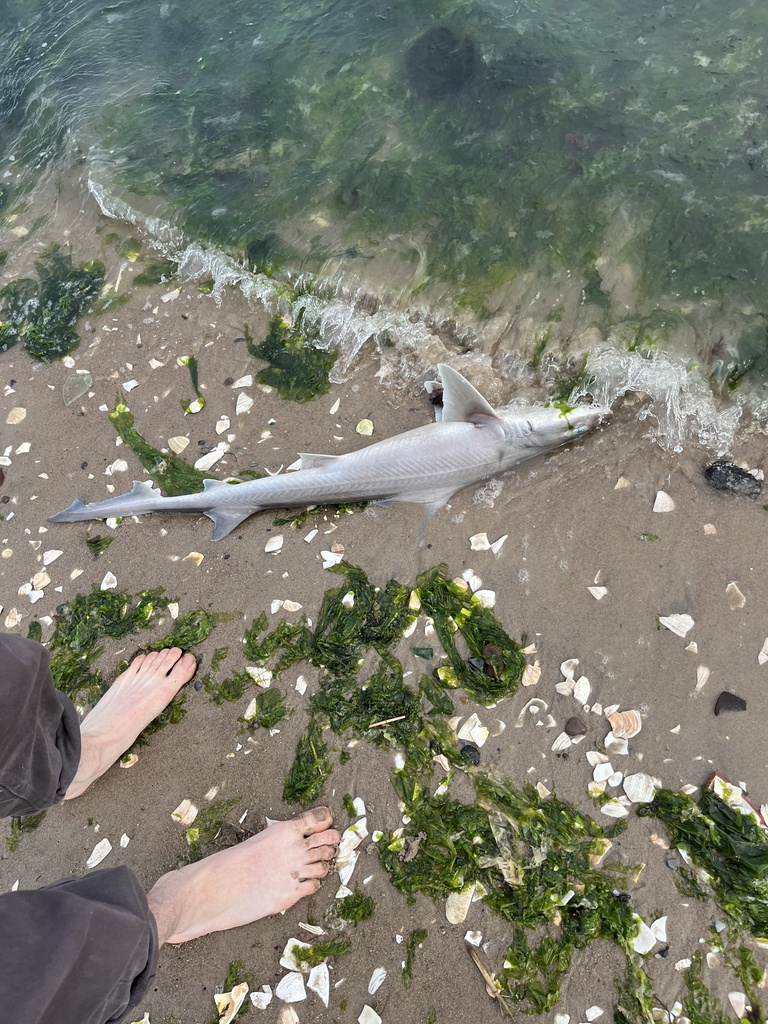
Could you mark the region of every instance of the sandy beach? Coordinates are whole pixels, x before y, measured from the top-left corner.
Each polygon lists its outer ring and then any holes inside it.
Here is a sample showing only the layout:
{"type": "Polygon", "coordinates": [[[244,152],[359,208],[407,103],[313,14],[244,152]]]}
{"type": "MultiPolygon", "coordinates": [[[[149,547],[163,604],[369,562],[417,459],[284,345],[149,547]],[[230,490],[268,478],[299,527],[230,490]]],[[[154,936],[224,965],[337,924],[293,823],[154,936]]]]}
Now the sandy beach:
{"type": "MultiPolygon", "coordinates": [[[[766,515],[762,502],[713,492],[701,473],[712,455],[693,446],[674,454],[655,444],[650,423],[637,420],[642,400],[631,397],[618,408],[611,426],[506,475],[502,485],[462,491],[420,534],[422,508],[404,505],[308,519],[302,528],[274,526],[271,512],[255,514],[222,542],[211,543],[211,522],[201,515],[153,516],[109,530],[103,523],[50,525],[46,518],[78,498],[97,501],[147,475],[118,438],[106,414],[120,394],[143,437],[160,449],[174,436],[188,436],[187,462],[219,443],[216,421],[229,416],[230,450],[211,472],[221,477],[250,469],[275,472],[304,451],[338,454],[368,443],[354,429],[363,417],[373,421],[373,441],[429,421],[433,411],[419,381],[402,389],[377,377],[378,358],[365,349],[348,381],[306,405],[291,404],[260,384],[233,389],[231,382],[260,369],[241,341],[245,322],[256,340],[267,332],[269,316],[230,291],[221,306],[185,281],[133,287],[140,262],[125,269],[121,284],[128,301],[82,324],[73,366],[35,364],[20,347],[0,355],[4,522],[0,523],[0,626],[23,636],[31,623],[112,575],[128,594],[162,586],[183,614],[195,608],[231,614],[196,651],[204,675],[217,648],[229,647],[216,679],[244,670],[243,629],[265,610],[271,625],[316,616],[323,593],[340,582],[323,568],[321,552],[335,544],[380,587],[392,577],[412,587],[418,574],[444,562],[452,579],[471,569],[495,595],[495,613],[511,636],[535,644],[542,671],[537,683],[489,711],[456,694],[457,713],[507,726],[482,747],[482,768],[522,783],[539,783],[607,826],[586,791],[593,774],[585,754],[601,745],[609,727],[603,715],[584,712],[572,697],[555,692],[562,662],[575,658],[592,686],[588,703],[639,710],[643,728],[613,765],[625,775],[645,771],[671,789],[702,785],[713,771],[745,786],[753,803],[768,802],[768,764],[760,724],[767,712],[768,667],[757,658],[768,633],[768,583],[764,570],[766,515]],[[587,725],[586,739],[559,758],[550,748],[567,718],[579,714],[587,725]],[[185,417],[179,402],[192,397],[188,370],[176,358],[195,355],[206,407],[185,417]],[[545,700],[557,726],[514,725],[531,696],[545,700]],[[18,590],[39,571],[46,550],[63,552],[45,567],[51,579],[36,604],[18,590]],[[62,385],[80,369],[92,375],[91,389],[68,407],[62,400],[62,385]],[[715,699],[725,689],[747,700],[747,711],[714,716],[715,699]],[[689,614],[696,623],[684,639],[659,625],[658,616],[689,614]],[[507,539],[498,555],[469,548],[471,535],[507,539]],[[96,559],[84,543],[89,533],[114,535],[114,543],[96,559]],[[734,581],[745,598],[743,607],[732,609],[725,588],[734,581]],[[659,490],[673,498],[673,511],[652,512],[659,490]],[[301,611],[269,613],[277,600],[297,602],[301,611]],[[254,400],[248,412],[236,415],[237,397],[245,392],[254,400]],[[263,550],[276,533],[285,538],[277,554],[263,550]],[[706,683],[696,691],[698,667],[710,669],[706,683]],[[7,424],[15,408],[27,410],[20,423],[7,424]],[[128,465],[105,475],[119,457],[128,465]],[[607,588],[599,601],[587,587],[607,588]]],[[[256,689],[234,703],[214,704],[204,690],[189,689],[185,719],[154,734],[131,768],[114,768],[82,798],[49,811],[42,825],[0,856],[0,890],[36,887],[86,870],[86,860],[103,837],[113,845],[102,867],[129,864],[147,886],[188,854],[183,828],[170,815],[184,798],[204,807],[207,793],[240,801],[226,819],[252,832],[298,811],[282,802],[282,791],[319,671],[304,664],[275,679],[293,713],[273,735],[261,728],[248,740],[239,721],[256,689]],[[300,671],[310,683],[304,696],[293,689],[300,671]]],[[[355,1022],[367,1003],[387,1022],[494,1021],[500,1016],[465,948],[465,931],[480,931],[487,961],[498,968],[509,940],[509,927],[479,900],[461,925],[448,924],[443,907],[419,896],[411,905],[392,887],[369,836],[352,880],[376,901],[374,917],[347,931],[352,951],[332,962],[329,1009],[312,993],[294,1007],[301,1022],[355,1022]],[[395,939],[421,927],[429,934],[415,958],[411,989],[401,984],[402,945],[395,939]],[[389,974],[374,996],[366,988],[378,966],[389,974]]],[[[331,875],[316,896],[278,918],[162,951],[154,989],[141,1007],[154,1024],[204,1024],[217,1018],[212,995],[234,960],[242,960],[256,989],[283,976],[278,957],[302,921],[322,922],[339,884],[331,875]]],[[[630,810],[627,830],[614,844],[611,861],[647,865],[630,893],[633,907],[647,922],[667,914],[668,953],[646,959],[659,1006],[684,997],[683,973],[674,965],[707,946],[718,908],[680,895],[663,847],[650,839],[664,827],[630,810]]],[[[342,829],[350,822],[341,800],[348,793],[365,800],[369,831],[396,829],[402,816],[389,777],[392,754],[361,741],[334,771],[324,796],[342,829]]],[[[583,1022],[587,1008],[598,1005],[610,1020],[623,959],[616,948],[600,941],[575,954],[556,1011],[583,1022]]],[[[120,263],[102,239],[112,229],[83,195],[81,220],[71,224],[75,261],[102,258],[113,283],[120,263]]],[[[164,636],[171,624],[167,615],[152,631],[107,644],[97,665],[107,678],[146,641],[164,636]]],[[[752,468],[764,468],[765,437],[745,436],[732,457],[752,468]]],[[[705,967],[705,981],[724,1004],[739,982],[724,966],[705,967]]],[[[5,267],[5,281],[26,271],[42,237],[29,241],[5,267]]],[[[424,618],[397,652],[407,671],[423,671],[410,649],[424,640],[424,618]]],[[[250,1009],[250,1019],[278,1022],[282,1005],[275,999],[266,1010],[250,1009]]],[[[450,784],[453,798],[471,800],[472,788],[460,775],[450,784]]],[[[343,750],[347,741],[329,734],[330,747],[343,750]]],[[[44,232],[56,237],[56,215],[44,232]]]]}

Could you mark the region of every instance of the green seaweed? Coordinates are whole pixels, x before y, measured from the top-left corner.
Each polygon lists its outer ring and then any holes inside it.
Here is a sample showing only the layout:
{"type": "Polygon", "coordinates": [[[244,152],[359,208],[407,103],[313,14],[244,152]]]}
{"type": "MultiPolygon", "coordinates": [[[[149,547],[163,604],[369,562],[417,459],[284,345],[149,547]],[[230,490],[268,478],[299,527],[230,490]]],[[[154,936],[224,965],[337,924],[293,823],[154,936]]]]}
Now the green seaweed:
{"type": "Polygon", "coordinates": [[[410,931],[405,941],[405,959],[401,971],[401,978],[404,989],[410,989],[413,979],[413,970],[415,961],[416,953],[426,940],[429,932],[425,929],[415,929],[410,931]]]}
{"type": "Polygon", "coordinates": [[[346,938],[339,938],[316,944],[309,949],[293,948],[294,956],[303,969],[310,969],[333,957],[344,955],[351,950],[351,941],[346,938]]]}
{"type": "Polygon", "coordinates": [[[227,814],[240,802],[239,798],[225,800],[221,799],[212,801],[209,806],[201,810],[198,814],[193,825],[186,829],[186,839],[188,847],[188,859],[190,863],[198,861],[205,855],[205,847],[215,840],[221,829],[227,814]]]}
{"type": "Polygon", "coordinates": [[[112,536],[107,536],[97,535],[93,537],[86,535],[85,539],[88,549],[95,559],[107,549],[113,542],[115,538],[112,536]]]}
{"type": "Polygon", "coordinates": [[[21,842],[23,835],[35,830],[39,827],[47,813],[46,809],[33,814],[22,816],[13,816],[11,819],[10,832],[6,839],[6,846],[9,852],[16,852],[21,842]]]}
{"type": "Polygon", "coordinates": [[[255,711],[247,718],[242,719],[250,729],[259,727],[270,729],[274,728],[278,723],[290,715],[292,711],[284,706],[282,693],[274,687],[261,691],[255,698],[255,711]]]}
{"type": "Polygon", "coordinates": [[[731,1020],[730,1016],[724,1012],[717,999],[712,996],[702,978],[702,955],[697,950],[691,958],[691,965],[685,973],[686,996],[683,1000],[683,1013],[690,1020],[691,1024],[728,1024],[731,1020]]]}
{"type": "Polygon", "coordinates": [[[42,641],[42,626],[40,622],[36,620],[32,620],[29,624],[27,632],[27,638],[36,642],[41,643],[42,641]]]}
{"type": "Polygon", "coordinates": [[[343,503],[336,505],[326,505],[312,506],[286,516],[278,517],[273,520],[273,525],[277,527],[291,525],[298,529],[303,528],[310,517],[316,517],[332,515],[337,517],[346,514],[353,514],[358,511],[362,511],[368,507],[369,502],[358,502],[356,503],[343,503]]]}
{"type": "Polygon", "coordinates": [[[156,260],[151,260],[147,262],[142,271],[133,278],[134,284],[144,286],[152,286],[171,279],[176,275],[177,269],[177,264],[173,261],[166,258],[156,260]]]}
{"type": "Polygon", "coordinates": [[[216,672],[222,661],[227,658],[229,651],[228,645],[215,649],[211,659],[211,671],[216,672]]]}
{"type": "Polygon", "coordinates": [[[240,699],[253,684],[253,679],[246,673],[237,673],[218,683],[214,683],[210,674],[203,676],[201,681],[203,688],[215,704],[219,705],[226,701],[232,703],[240,699]]]}
{"type": "Polygon", "coordinates": [[[208,474],[203,473],[171,453],[163,453],[149,444],[139,433],[134,426],[134,418],[129,409],[118,397],[114,408],[109,414],[109,418],[122,441],[137,457],[145,469],[166,494],[170,496],[201,492],[204,488],[204,480],[210,478],[208,474]]]}
{"type": "Polygon", "coordinates": [[[19,342],[34,359],[44,362],[51,362],[74,350],[80,342],[75,329],[76,323],[97,297],[104,283],[104,266],[98,261],[86,262],[78,267],[74,266],[71,255],[63,253],[58,245],[48,247],[35,263],[38,281],[28,278],[14,280],[0,290],[0,351],[6,350],[19,342]]]}
{"type": "Polygon", "coordinates": [[[174,621],[171,631],[164,637],[144,646],[146,651],[157,651],[167,648],[178,647],[185,651],[205,641],[210,635],[216,625],[233,617],[225,613],[209,613],[202,609],[198,608],[187,613],[174,621]]]}
{"type": "Polygon", "coordinates": [[[375,914],[375,902],[373,898],[363,893],[356,887],[354,893],[335,902],[334,909],[335,915],[340,919],[355,926],[361,922],[369,919],[375,914]]]}
{"type": "Polygon", "coordinates": [[[329,375],[336,360],[336,351],[322,349],[316,344],[317,336],[303,330],[301,316],[291,325],[277,315],[271,321],[268,335],[260,344],[254,344],[246,327],[246,338],[250,355],[268,362],[269,367],[258,372],[259,383],[276,388],[283,398],[301,402],[306,402],[327,392],[330,387],[329,375]]]}
{"type": "Polygon", "coordinates": [[[283,792],[283,798],[286,803],[308,806],[322,793],[326,782],[332,771],[327,746],[322,737],[322,730],[317,723],[310,721],[309,725],[298,741],[294,759],[285,781],[283,792]]]}
{"type": "Polygon", "coordinates": [[[188,415],[191,411],[196,413],[202,411],[206,404],[206,401],[200,390],[199,383],[199,371],[197,358],[194,356],[183,356],[178,358],[177,362],[182,366],[187,366],[189,370],[192,386],[196,396],[196,400],[181,400],[181,406],[184,413],[188,415]],[[194,403],[197,407],[193,410],[191,408],[194,403]]]}

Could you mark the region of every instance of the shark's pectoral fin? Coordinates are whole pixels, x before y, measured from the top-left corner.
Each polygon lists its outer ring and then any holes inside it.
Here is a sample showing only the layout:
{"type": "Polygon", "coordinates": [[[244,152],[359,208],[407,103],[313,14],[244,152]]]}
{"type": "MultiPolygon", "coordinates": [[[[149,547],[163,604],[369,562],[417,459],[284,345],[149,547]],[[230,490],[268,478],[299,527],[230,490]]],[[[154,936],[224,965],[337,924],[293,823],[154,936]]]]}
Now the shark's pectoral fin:
{"type": "Polygon", "coordinates": [[[215,526],[212,535],[212,541],[218,541],[224,538],[242,522],[259,509],[258,505],[244,509],[211,509],[204,512],[213,522],[215,526]]]}
{"type": "Polygon", "coordinates": [[[305,470],[313,468],[317,468],[332,461],[337,460],[341,456],[332,455],[305,453],[299,453],[300,463],[300,469],[305,470]]]}
{"type": "Polygon", "coordinates": [[[457,371],[445,364],[440,363],[437,367],[443,384],[443,395],[442,422],[472,422],[479,417],[499,418],[496,412],[477,390],[457,371]]]}

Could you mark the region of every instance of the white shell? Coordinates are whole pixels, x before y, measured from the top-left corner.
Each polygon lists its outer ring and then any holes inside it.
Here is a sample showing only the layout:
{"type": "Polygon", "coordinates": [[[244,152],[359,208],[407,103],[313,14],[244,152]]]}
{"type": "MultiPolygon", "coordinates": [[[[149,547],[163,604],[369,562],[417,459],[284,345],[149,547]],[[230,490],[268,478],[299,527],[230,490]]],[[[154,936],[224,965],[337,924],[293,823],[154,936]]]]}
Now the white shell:
{"type": "Polygon", "coordinates": [[[744,992],[735,991],[728,993],[728,998],[731,1005],[739,1020],[744,1018],[746,1011],[747,1004],[746,997],[744,992]]]}
{"type": "Polygon", "coordinates": [[[502,535],[499,539],[491,544],[490,548],[494,555],[498,557],[503,546],[505,542],[509,535],[502,535]]]}
{"type": "Polygon", "coordinates": [[[600,806],[600,812],[605,815],[614,818],[622,818],[628,816],[628,809],[616,799],[613,799],[600,806]]]}
{"type": "Polygon", "coordinates": [[[36,573],[32,579],[32,585],[35,590],[41,590],[51,582],[51,579],[47,572],[41,571],[36,573]]]}
{"type": "Polygon", "coordinates": [[[614,788],[620,785],[624,777],[622,772],[617,770],[610,775],[606,781],[608,786],[614,788]]]}
{"type": "Polygon", "coordinates": [[[358,1018],[358,1024],[382,1024],[382,1019],[371,1007],[365,1004],[358,1018]]]}
{"type": "Polygon", "coordinates": [[[628,488],[630,485],[630,481],[625,476],[620,476],[614,486],[614,490],[628,488]]]}
{"type": "Polygon", "coordinates": [[[215,427],[216,433],[220,435],[230,428],[230,420],[228,416],[224,415],[216,422],[215,427]]]}
{"type": "Polygon", "coordinates": [[[19,425],[26,417],[26,409],[22,407],[15,407],[10,410],[5,421],[9,425],[19,425]]]}
{"type": "Polygon", "coordinates": [[[695,624],[693,618],[687,614],[674,614],[667,616],[659,617],[659,622],[668,629],[683,639],[695,624]]]}
{"type": "Polygon", "coordinates": [[[589,764],[594,767],[599,764],[607,763],[608,759],[607,755],[597,750],[587,751],[586,757],[589,764]]]}
{"type": "Polygon", "coordinates": [[[306,992],[303,978],[301,973],[295,971],[291,971],[282,977],[275,988],[275,995],[284,1002],[291,1003],[306,999],[306,992]]]}
{"type": "Polygon", "coordinates": [[[44,552],[43,557],[43,564],[47,566],[60,557],[63,553],[63,551],[55,549],[51,549],[44,552]]]}
{"type": "Polygon", "coordinates": [[[489,550],[491,546],[487,533],[483,532],[469,537],[471,550],[476,551],[489,550]]]}
{"type": "Polygon", "coordinates": [[[108,839],[104,838],[95,846],[91,854],[86,862],[86,867],[90,869],[101,863],[112,850],[112,845],[108,839]]]}
{"type": "Polygon", "coordinates": [[[587,1021],[591,1023],[603,1015],[604,1011],[601,1007],[594,1005],[585,1010],[585,1017],[587,1021]]]}
{"type": "Polygon", "coordinates": [[[265,553],[273,553],[281,550],[284,542],[284,536],[280,534],[269,539],[266,544],[264,549],[265,553]]]}
{"type": "Polygon", "coordinates": [[[465,920],[475,892],[475,886],[473,884],[458,892],[450,893],[446,901],[446,917],[450,924],[457,924],[461,923],[465,920]]]}
{"type": "Polygon", "coordinates": [[[198,813],[198,808],[191,800],[185,799],[175,808],[171,815],[173,820],[187,827],[193,823],[198,813]]]}
{"type": "Polygon", "coordinates": [[[100,590],[105,591],[111,589],[115,589],[117,586],[117,580],[114,574],[109,570],[105,575],[100,585],[100,590]]]}
{"type": "Polygon", "coordinates": [[[556,738],[551,747],[551,750],[556,753],[566,750],[573,745],[571,738],[563,730],[556,738]]]}
{"type": "Polygon", "coordinates": [[[525,687],[535,685],[538,681],[541,675],[541,665],[537,658],[532,665],[530,664],[526,665],[522,678],[522,685],[525,687]]]}
{"type": "Polygon", "coordinates": [[[656,791],[652,777],[645,773],[640,772],[624,777],[623,788],[626,795],[633,803],[643,803],[652,801],[656,791]]]}
{"type": "Polygon", "coordinates": [[[568,679],[574,679],[575,671],[579,664],[579,659],[569,659],[561,663],[560,670],[564,677],[568,679]]]}
{"type": "Polygon", "coordinates": [[[653,507],[653,512],[660,513],[669,512],[675,509],[675,504],[672,498],[665,492],[660,490],[656,495],[653,507]]]}
{"type": "Polygon", "coordinates": [[[758,655],[758,662],[761,666],[768,663],[768,638],[766,638],[761,650],[758,655]]]}
{"type": "Polygon", "coordinates": [[[182,560],[184,562],[189,562],[197,566],[201,564],[205,556],[201,553],[196,551],[192,551],[187,554],[182,560]]]}
{"type": "Polygon", "coordinates": [[[515,728],[522,728],[526,719],[526,712],[532,715],[538,715],[541,711],[548,712],[548,706],[546,702],[539,698],[533,698],[524,705],[519,714],[515,723],[515,728]]]}
{"type": "Polygon", "coordinates": [[[214,1000],[216,1005],[217,1011],[220,1015],[219,1024],[231,1024],[241,1007],[248,993],[249,985],[244,982],[234,987],[229,993],[214,994],[214,1000]]]}
{"type": "Polygon", "coordinates": [[[239,416],[245,414],[252,408],[254,401],[250,396],[243,392],[241,392],[238,396],[236,404],[236,415],[239,416]]]}
{"type": "Polygon", "coordinates": [[[482,932],[477,930],[470,930],[465,933],[464,940],[470,945],[477,947],[481,945],[483,937],[482,932]]]}
{"type": "Polygon", "coordinates": [[[258,1009],[266,1009],[270,1003],[273,997],[272,988],[268,985],[263,985],[260,991],[252,991],[250,994],[250,998],[253,1005],[258,1009]]]}
{"type": "Polygon", "coordinates": [[[574,685],[572,693],[573,696],[576,701],[581,704],[585,704],[588,702],[591,691],[591,686],[587,676],[581,675],[574,685]]]}
{"type": "Polygon", "coordinates": [[[704,665],[698,665],[696,672],[696,684],[695,691],[699,693],[708,680],[710,673],[710,669],[704,665]]]}
{"type": "Polygon", "coordinates": [[[204,472],[208,471],[211,468],[225,455],[229,448],[229,444],[220,441],[217,446],[209,452],[203,455],[194,462],[194,468],[204,472]]]}
{"type": "Polygon", "coordinates": [[[280,1010],[278,1017],[277,1024],[299,1024],[299,1017],[295,1010],[292,1006],[283,1006],[280,1010]]]}
{"type": "Polygon", "coordinates": [[[361,419],[356,426],[356,432],[363,436],[371,436],[374,431],[374,427],[373,422],[369,419],[361,419]]]}
{"type": "Polygon", "coordinates": [[[291,600],[285,600],[283,603],[283,607],[286,611],[290,612],[294,612],[299,610],[303,607],[302,604],[291,600]]]}
{"type": "Polygon", "coordinates": [[[613,766],[608,762],[604,762],[596,765],[593,771],[593,780],[596,782],[601,782],[606,781],[613,775],[614,771],[613,766]]]}
{"type": "Polygon", "coordinates": [[[329,994],[330,984],[328,964],[324,961],[311,969],[307,982],[307,988],[316,993],[326,1007],[329,1005],[329,994]]]}
{"type": "Polygon", "coordinates": [[[261,688],[269,688],[272,678],[272,672],[260,666],[246,666],[245,671],[261,688]]]}
{"type": "Polygon", "coordinates": [[[496,596],[495,591],[488,589],[475,590],[474,596],[479,600],[481,605],[486,608],[492,608],[495,606],[496,596]]]}
{"type": "Polygon", "coordinates": [[[731,610],[737,610],[744,607],[746,601],[746,597],[740,590],[735,582],[730,582],[727,586],[725,591],[731,610]]]}
{"type": "Polygon", "coordinates": [[[628,740],[624,737],[616,737],[613,732],[609,732],[605,739],[604,744],[606,752],[610,755],[615,755],[624,756],[628,755],[628,740]]]}
{"type": "Polygon", "coordinates": [[[295,950],[309,950],[311,945],[296,938],[290,938],[287,942],[285,946],[279,962],[282,967],[289,971],[298,972],[302,972],[302,967],[295,955],[295,950]]]}
{"type": "Polygon", "coordinates": [[[368,994],[373,995],[380,988],[387,976],[386,968],[378,967],[374,969],[368,985],[368,994]]]}
{"type": "Polygon", "coordinates": [[[657,919],[651,923],[651,929],[658,942],[666,943],[667,939],[667,931],[666,927],[667,923],[667,916],[666,915],[657,919]]]}
{"type": "Polygon", "coordinates": [[[231,386],[232,389],[235,389],[243,387],[249,387],[253,385],[253,378],[252,374],[248,374],[237,379],[231,386]]]}
{"type": "Polygon", "coordinates": [[[603,597],[607,595],[608,591],[606,587],[600,586],[590,586],[586,588],[592,596],[597,600],[600,601],[603,597]]]}
{"type": "Polygon", "coordinates": [[[633,919],[638,927],[638,932],[632,940],[632,945],[635,951],[640,954],[644,954],[650,951],[657,942],[656,937],[650,927],[637,915],[633,914],[633,919]]]}
{"type": "Polygon", "coordinates": [[[469,741],[479,747],[483,746],[487,740],[489,734],[489,730],[481,724],[477,714],[473,713],[462,726],[457,735],[460,740],[469,741]]]}

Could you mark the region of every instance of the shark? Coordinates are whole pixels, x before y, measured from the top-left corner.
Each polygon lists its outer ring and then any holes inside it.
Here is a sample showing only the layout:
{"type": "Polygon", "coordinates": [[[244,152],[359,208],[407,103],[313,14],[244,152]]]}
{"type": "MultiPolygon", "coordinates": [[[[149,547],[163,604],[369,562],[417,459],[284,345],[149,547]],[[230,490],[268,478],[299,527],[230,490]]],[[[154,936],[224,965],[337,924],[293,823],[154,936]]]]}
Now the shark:
{"type": "Polygon", "coordinates": [[[166,497],[148,481],[134,481],[131,492],[86,504],[77,499],[48,520],[57,523],[171,512],[204,514],[214,522],[212,541],[220,541],[250,516],[263,509],[369,502],[385,505],[410,502],[426,505],[425,523],[459,491],[504,473],[526,461],[565,444],[610,421],[612,410],[589,405],[567,406],[556,404],[495,410],[462,374],[442,362],[437,368],[443,385],[442,412],[434,421],[342,455],[302,454],[296,470],[234,484],[208,478],[201,492],[166,497]]]}

